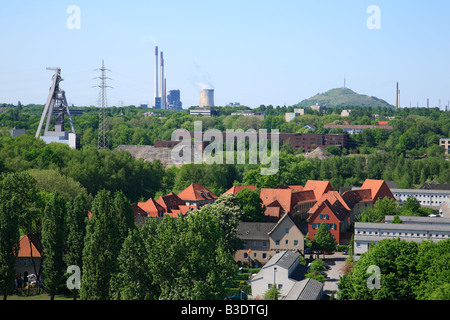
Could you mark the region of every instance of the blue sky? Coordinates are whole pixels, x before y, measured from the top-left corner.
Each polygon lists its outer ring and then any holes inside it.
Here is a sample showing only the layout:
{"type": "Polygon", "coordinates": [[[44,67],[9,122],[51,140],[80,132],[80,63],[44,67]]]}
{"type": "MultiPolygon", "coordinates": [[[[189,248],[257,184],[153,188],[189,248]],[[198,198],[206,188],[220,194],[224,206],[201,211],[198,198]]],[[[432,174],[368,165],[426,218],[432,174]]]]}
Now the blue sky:
{"type": "Polygon", "coordinates": [[[98,90],[92,87],[98,84],[96,68],[100,67],[103,58],[107,68],[111,69],[108,96],[109,105],[151,103],[154,95],[154,48],[156,44],[165,54],[167,89],[180,89],[184,108],[199,104],[198,82],[209,83],[215,90],[216,106],[236,101],[254,108],[261,104],[292,105],[321,92],[342,86],[345,74],[348,87],[361,94],[374,95],[395,105],[395,83],[400,82],[402,106],[425,106],[428,97],[432,106],[437,106],[440,98],[442,109],[450,98],[450,1],[431,1],[404,0],[389,1],[371,0],[313,1],[264,0],[228,1],[189,0],[139,1],[23,0],[19,1],[0,1],[0,102],[45,103],[52,74],[46,67],[61,67],[64,81],[61,85],[69,101],[76,105],[93,105],[97,104],[98,90]],[[69,30],[65,24],[70,15],[66,11],[71,4],[80,7],[80,29],[69,30]],[[380,29],[368,29],[367,20],[372,16],[366,11],[371,4],[380,7],[380,29]]]}

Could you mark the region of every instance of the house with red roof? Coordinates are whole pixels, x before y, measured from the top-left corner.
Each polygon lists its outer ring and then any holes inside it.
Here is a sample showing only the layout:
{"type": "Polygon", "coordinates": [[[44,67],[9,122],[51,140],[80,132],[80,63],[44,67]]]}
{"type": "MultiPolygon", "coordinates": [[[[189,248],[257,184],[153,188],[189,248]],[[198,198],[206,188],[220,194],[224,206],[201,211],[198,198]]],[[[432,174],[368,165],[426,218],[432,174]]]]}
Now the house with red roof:
{"type": "Polygon", "coordinates": [[[181,200],[185,202],[185,205],[198,208],[205,205],[213,203],[219,198],[209,190],[200,184],[194,183],[189,186],[184,190],[177,195],[181,200]]]}
{"type": "Polygon", "coordinates": [[[151,198],[144,202],[140,202],[138,203],[138,207],[142,210],[147,213],[147,217],[152,217],[154,218],[159,217],[163,217],[163,216],[166,211],[163,206],[162,206],[157,202],[153,199],[151,198]]]}
{"type": "Polygon", "coordinates": [[[241,191],[244,189],[249,189],[253,191],[257,190],[256,186],[252,185],[246,185],[242,186],[234,186],[230,188],[230,189],[225,192],[225,194],[231,193],[235,195],[236,195],[241,191]]]}
{"type": "Polygon", "coordinates": [[[19,249],[15,264],[15,270],[17,274],[24,282],[28,282],[27,276],[31,274],[39,275],[40,271],[42,259],[43,249],[38,237],[32,234],[29,234],[22,237],[18,243],[19,249]]]}
{"type": "Polygon", "coordinates": [[[366,179],[364,183],[361,187],[360,189],[363,190],[367,189],[371,191],[371,195],[373,203],[374,205],[378,199],[381,199],[387,197],[393,199],[395,199],[390,189],[384,180],[380,180],[366,179]]]}
{"type": "Polygon", "coordinates": [[[308,180],[303,189],[305,191],[313,190],[316,200],[317,202],[322,196],[322,195],[330,191],[334,191],[329,181],[324,181],[308,180]]]}
{"type": "Polygon", "coordinates": [[[308,227],[309,239],[313,240],[321,224],[325,223],[328,229],[339,244],[341,240],[341,234],[347,231],[347,230],[350,225],[350,212],[352,211],[337,191],[329,191],[323,195],[315,205],[309,210],[308,227]]]}
{"type": "Polygon", "coordinates": [[[304,191],[294,192],[290,188],[286,189],[274,189],[262,188],[260,192],[260,196],[266,208],[266,212],[265,213],[267,221],[278,221],[285,213],[289,213],[296,219],[305,218],[309,209],[316,203],[316,199],[313,191],[304,191]]]}

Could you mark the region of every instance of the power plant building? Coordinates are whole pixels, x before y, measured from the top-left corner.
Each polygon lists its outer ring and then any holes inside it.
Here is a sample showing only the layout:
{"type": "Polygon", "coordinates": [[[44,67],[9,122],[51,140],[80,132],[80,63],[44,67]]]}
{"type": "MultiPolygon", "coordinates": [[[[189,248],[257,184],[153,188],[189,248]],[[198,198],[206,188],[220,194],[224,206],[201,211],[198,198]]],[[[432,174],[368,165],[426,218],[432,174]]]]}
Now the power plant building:
{"type": "Polygon", "coordinates": [[[200,108],[205,107],[214,107],[214,89],[205,89],[201,91],[200,96],[200,101],[199,106],[200,108]]]}
{"type": "Polygon", "coordinates": [[[182,103],[180,99],[180,90],[170,90],[167,96],[167,99],[168,109],[175,110],[181,110],[182,108],[182,103]]]}

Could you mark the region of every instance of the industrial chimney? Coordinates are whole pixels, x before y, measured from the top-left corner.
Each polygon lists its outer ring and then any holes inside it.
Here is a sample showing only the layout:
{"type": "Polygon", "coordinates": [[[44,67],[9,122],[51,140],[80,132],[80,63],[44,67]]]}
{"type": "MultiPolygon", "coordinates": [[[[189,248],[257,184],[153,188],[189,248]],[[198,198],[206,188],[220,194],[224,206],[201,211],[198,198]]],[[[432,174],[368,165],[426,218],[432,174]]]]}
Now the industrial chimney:
{"type": "Polygon", "coordinates": [[[214,105],[214,89],[205,89],[201,91],[200,96],[200,102],[199,107],[213,107],[214,105]]]}
{"type": "Polygon", "coordinates": [[[156,108],[157,106],[157,101],[159,96],[159,92],[158,75],[158,46],[156,46],[155,49],[155,83],[154,94],[155,92],[154,99],[155,97],[154,102],[156,108]]]}
{"type": "Polygon", "coordinates": [[[160,77],[161,77],[160,81],[161,91],[161,109],[165,109],[166,101],[165,103],[164,85],[164,79],[165,81],[164,74],[164,60],[163,53],[161,50],[160,57],[160,63],[161,73],[160,77]]]}

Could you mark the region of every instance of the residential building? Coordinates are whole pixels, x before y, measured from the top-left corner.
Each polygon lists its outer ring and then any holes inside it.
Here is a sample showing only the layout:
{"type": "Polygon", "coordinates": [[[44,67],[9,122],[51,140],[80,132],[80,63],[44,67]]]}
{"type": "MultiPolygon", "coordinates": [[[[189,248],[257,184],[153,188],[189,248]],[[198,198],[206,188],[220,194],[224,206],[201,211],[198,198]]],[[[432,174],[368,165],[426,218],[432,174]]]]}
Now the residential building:
{"type": "Polygon", "coordinates": [[[306,230],[300,226],[290,214],[286,213],[278,222],[274,228],[268,233],[270,242],[270,252],[277,252],[281,250],[285,250],[302,253],[304,252],[304,241],[306,234],[306,230]]]}
{"type": "Polygon", "coordinates": [[[345,244],[349,241],[348,230],[353,221],[360,215],[365,208],[370,207],[378,200],[386,197],[390,198],[394,198],[390,190],[385,181],[381,180],[366,179],[360,190],[352,190],[346,191],[341,195],[337,192],[333,190],[329,182],[319,181],[308,181],[303,190],[309,189],[314,190],[318,199],[317,203],[308,211],[308,231],[309,237],[312,241],[321,224],[324,222],[330,232],[335,238],[338,244],[345,244]]]}
{"type": "Polygon", "coordinates": [[[318,111],[320,113],[325,113],[327,111],[327,107],[326,106],[322,106],[317,103],[315,103],[317,104],[309,107],[314,111],[318,111]]]}
{"type": "Polygon", "coordinates": [[[290,122],[290,121],[294,120],[294,118],[298,116],[306,114],[304,109],[294,109],[294,112],[292,113],[285,113],[285,120],[286,122],[290,122]]]}
{"type": "Polygon", "coordinates": [[[315,235],[323,222],[329,231],[334,237],[337,243],[341,244],[341,234],[347,231],[347,230],[350,225],[350,214],[351,210],[337,191],[329,191],[323,195],[315,205],[309,210],[308,227],[309,240],[313,240],[315,235]]]}
{"type": "Polygon", "coordinates": [[[360,255],[368,251],[370,247],[382,240],[398,238],[407,241],[421,242],[430,240],[434,242],[445,240],[450,238],[450,218],[428,217],[409,217],[399,216],[403,223],[392,223],[394,216],[385,216],[385,223],[355,223],[354,238],[354,249],[355,255],[360,255]]]}
{"type": "Polygon", "coordinates": [[[449,154],[450,138],[443,138],[439,140],[439,146],[440,146],[444,147],[445,151],[446,156],[447,155],[449,154]]]}
{"type": "Polygon", "coordinates": [[[324,284],[312,278],[309,278],[302,280],[295,283],[292,288],[289,292],[282,300],[321,300],[323,295],[324,284]]]}
{"type": "Polygon", "coordinates": [[[341,117],[349,117],[352,111],[353,110],[342,110],[341,115],[341,117]]]}
{"type": "Polygon", "coordinates": [[[19,251],[15,263],[15,271],[20,278],[25,282],[28,282],[27,276],[33,274],[38,275],[40,272],[42,259],[43,249],[42,245],[38,237],[32,234],[27,234],[29,235],[22,236],[18,244],[19,246],[19,251]]]}
{"type": "Polygon", "coordinates": [[[393,199],[395,198],[393,194],[393,193],[384,180],[380,180],[366,179],[362,186],[361,185],[361,190],[370,190],[371,192],[371,196],[373,204],[375,204],[378,199],[381,199],[387,197],[393,199]]]}
{"type": "Polygon", "coordinates": [[[184,190],[177,196],[184,201],[187,206],[199,208],[204,205],[213,203],[219,198],[201,184],[194,183],[189,186],[184,190]]]}
{"type": "Polygon", "coordinates": [[[329,181],[308,180],[304,187],[303,191],[308,191],[310,190],[314,192],[314,195],[317,202],[323,195],[324,194],[330,191],[334,191],[329,181]]]}
{"type": "Polygon", "coordinates": [[[389,130],[393,130],[393,126],[379,125],[324,125],[325,130],[326,129],[335,129],[340,128],[344,130],[346,132],[351,135],[360,133],[364,130],[369,129],[378,129],[389,130]]]}
{"type": "Polygon", "coordinates": [[[241,191],[244,189],[249,189],[253,191],[255,191],[257,190],[256,186],[250,185],[247,185],[243,186],[234,186],[232,187],[224,193],[234,193],[232,194],[236,195],[241,191]]]}
{"type": "Polygon", "coordinates": [[[232,115],[247,116],[253,116],[258,118],[262,120],[264,120],[265,116],[265,114],[261,112],[257,112],[253,110],[238,110],[230,114],[232,115]]]}
{"type": "Polygon", "coordinates": [[[277,225],[277,223],[257,222],[240,222],[237,228],[237,235],[239,239],[243,241],[244,247],[242,250],[237,250],[234,256],[235,261],[245,263],[250,263],[253,265],[256,263],[266,264],[271,257],[269,232],[277,225]]]}
{"type": "Polygon", "coordinates": [[[298,224],[294,220],[290,214],[285,214],[277,223],[271,222],[240,222],[238,226],[237,235],[244,243],[244,248],[235,252],[235,261],[239,261],[245,263],[257,261],[263,265],[267,263],[274,254],[280,251],[291,251],[301,253],[304,251],[304,240],[306,231],[298,224]]]}
{"type": "Polygon", "coordinates": [[[419,188],[419,189],[428,190],[450,190],[450,184],[440,184],[433,182],[425,182],[419,188]]]}
{"type": "Polygon", "coordinates": [[[278,221],[285,213],[289,213],[297,220],[307,217],[307,211],[316,203],[316,198],[313,190],[305,190],[297,192],[294,192],[290,189],[274,189],[262,188],[260,192],[260,196],[266,208],[265,214],[268,221],[278,221]]]}
{"type": "Polygon", "coordinates": [[[251,282],[252,292],[252,296],[256,298],[263,297],[266,291],[274,285],[278,288],[282,298],[287,297],[295,285],[303,279],[308,267],[299,264],[299,254],[291,251],[281,251],[273,256],[252,279],[251,282]]]}
{"type": "Polygon", "coordinates": [[[430,190],[422,189],[392,189],[391,191],[398,202],[401,206],[410,196],[416,198],[422,206],[431,208],[438,211],[441,205],[450,201],[450,190],[438,190],[434,189],[430,190]]]}

